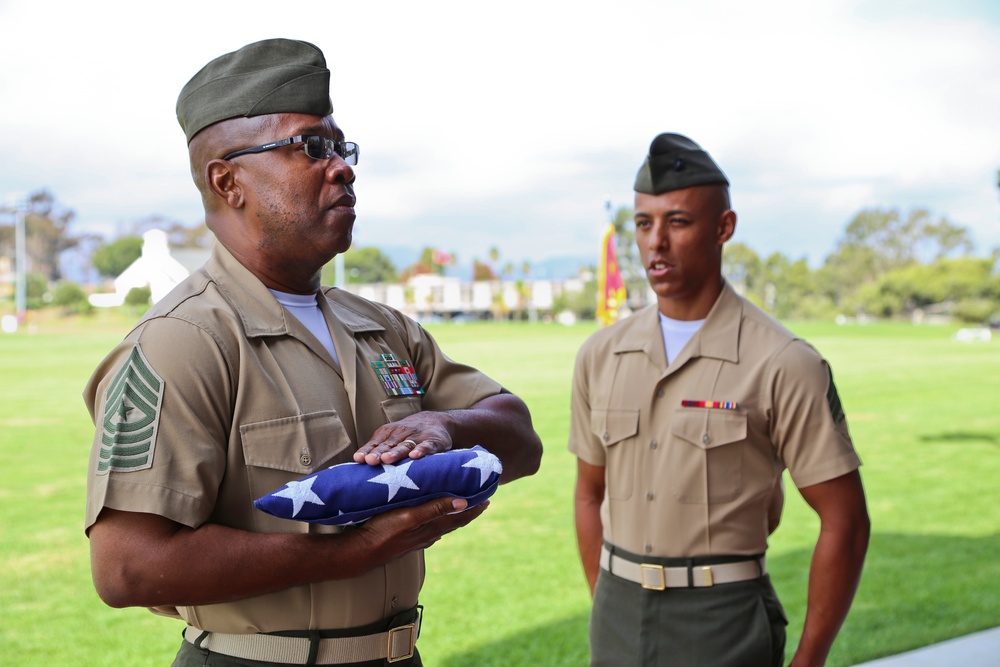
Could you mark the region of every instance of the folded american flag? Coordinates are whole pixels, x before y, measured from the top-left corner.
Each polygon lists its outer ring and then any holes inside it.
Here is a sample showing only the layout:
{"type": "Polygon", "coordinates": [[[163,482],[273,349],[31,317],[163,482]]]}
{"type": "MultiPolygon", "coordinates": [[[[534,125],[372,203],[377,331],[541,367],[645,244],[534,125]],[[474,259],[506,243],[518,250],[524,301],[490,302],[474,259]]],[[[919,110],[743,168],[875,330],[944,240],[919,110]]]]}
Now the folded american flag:
{"type": "Polygon", "coordinates": [[[379,513],[396,508],[417,505],[438,497],[455,496],[467,499],[470,507],[483,502],[496,491],[502,469],[499,458],[478,445],[470,449],[458,449],[431,455],[418,459],[406,459],[395,464],[368,465],[361,463],[346,463],[333,466],[294,481],[253,501],[256,508],[277,517],[330,525],[344,525],[360,523],[379,513]]]}

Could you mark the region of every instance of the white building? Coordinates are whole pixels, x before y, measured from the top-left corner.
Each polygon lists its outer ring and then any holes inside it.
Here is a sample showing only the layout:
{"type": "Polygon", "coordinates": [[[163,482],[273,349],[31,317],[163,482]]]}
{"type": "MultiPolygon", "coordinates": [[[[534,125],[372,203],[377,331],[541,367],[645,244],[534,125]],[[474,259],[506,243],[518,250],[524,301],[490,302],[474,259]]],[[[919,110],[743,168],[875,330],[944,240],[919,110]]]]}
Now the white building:
{"type": "Polygon", "coordinates": [[[89,297],[90,303],[98,307],[112,307],[122,305],[128,292],[134,288],[150,287],[151,300],[154,304],[189,275],[189,270],[171,256],[168,246],[166,232],[154,228],[144,233],[141,256],[113,280],[114,293],[95,293],[89,297]]]}

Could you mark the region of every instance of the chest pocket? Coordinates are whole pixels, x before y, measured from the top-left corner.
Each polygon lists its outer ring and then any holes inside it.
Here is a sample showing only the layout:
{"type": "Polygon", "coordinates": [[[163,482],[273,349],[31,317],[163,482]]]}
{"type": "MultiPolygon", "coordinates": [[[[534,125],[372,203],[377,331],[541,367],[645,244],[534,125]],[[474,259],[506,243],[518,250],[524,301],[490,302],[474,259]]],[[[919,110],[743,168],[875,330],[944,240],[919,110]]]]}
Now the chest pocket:
{"type": "Polygon", "coordinates": [[[386,418],[388,422],[393,422],[415,413],[421,411],[422,407],[420,396],[408,396],[406,397],[395,397],[382,401],[381,406],[386,418]]]}
{"type": "Polygon", "coordinates": [[[678,410],[671,418],[671,440],[668,452],[668,461],[676,499],[682,503],[707,504],[729,502],[739,497],[743,484],[743,461],[747,431],[747,415],[735,411],[706,409],[678,410]]]}
{"type": "Polygon", "coordinates": [[[591,411],[591,427],[594,434],[602,443],[606,451],[606,471],[614,471],[606,480],[608,497],[615,500],[625,500],[631,496],[635,485],[635,449],[639,420],[639,409],[606,409],[591,411]]]}
{"type": "MultiPolygon", "coordinates": [[[[266,421],[240,425],[240,432],[251,498],[257,498],[278,488],[286,483],[335,464],[351,461],[354,449],[347,432],[336,411],[331,410],[266,421]]],[[[288,532],[293,522],[275,518],[255,511],[255,523],[260,530],[265,522],[272,529],[271,522],[278,522],[274,532],[288,532]]]]}

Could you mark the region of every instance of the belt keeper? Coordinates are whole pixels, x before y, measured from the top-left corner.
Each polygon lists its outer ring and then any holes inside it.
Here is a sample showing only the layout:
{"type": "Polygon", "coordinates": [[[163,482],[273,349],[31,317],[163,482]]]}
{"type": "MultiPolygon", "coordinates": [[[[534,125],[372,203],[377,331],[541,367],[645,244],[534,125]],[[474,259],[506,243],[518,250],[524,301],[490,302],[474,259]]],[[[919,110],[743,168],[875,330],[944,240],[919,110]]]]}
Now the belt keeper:
{"type": "Polygon", "coordinates": [[[203,642],[210,636],[210,632],[206,631],[202,631],[196,639],[192,642],[195,647],[200,650],[208,650],[208,648],[202,646],[203,642]]]}
{"type": "Polygon", "coordinates": [[[306,663],[306,665],[316,665],[321,638],[319,630],[309,630],[309,651],[306,663]]]}

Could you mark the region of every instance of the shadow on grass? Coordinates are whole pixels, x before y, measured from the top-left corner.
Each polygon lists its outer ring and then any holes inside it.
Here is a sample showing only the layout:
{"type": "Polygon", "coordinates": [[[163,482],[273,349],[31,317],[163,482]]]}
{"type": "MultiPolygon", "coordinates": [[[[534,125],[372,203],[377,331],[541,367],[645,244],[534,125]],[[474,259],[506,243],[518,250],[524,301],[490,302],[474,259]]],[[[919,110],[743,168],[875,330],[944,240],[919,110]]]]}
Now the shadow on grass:
{"type": "MultiPolygon", "coordinates": [[[[1000,534],[982,537],[875,533],[872,538],[862,582],[849,616],[833,648],[826,667],[846,667],[1000,625],[1000,534]]],[[[584,612],[488,643],[445,660],[440,667],[505,667],[516,666],[577,667],[588,664],[587,632],[588,614],[584,612]]],[[[769,558],[768,568],[791,621],[786,659],[790,659],[798,640],[804,615],[811,549],[802,549],[769,558]]]]}
{"type": "Polygon", "coordinates": [[[922,442],[931,442],[939,444],[964,444],[968,442],[983,442],[994,445],[1000,446],[1000,434],[983,432],[952,431],[935,434],[924,434],[917,437],[922,442]]]}
{"type": "MultiPolygon", "coordinates": [[[[982,537],[876,533],[872,537],[860,587],[849,615],[831,653],[828,667],[847,666],[899,653],[1000,625],[1000,533],[982,537]]],[[[798,640],[804,613],[808,571],[812,550],[799,550],[770,559],[768,568],[792,622],[789,631],[789,658],[798,640]]]]}
{"type": "Polygon", "coordinates": [[[513,667],[517,666],[532,667],[579,667],[587,665],[589,658],[587,633],[589,611],[534,628],[529,631],[495,641],[454,656],[440,663],[440,667],[513,667]]]}

